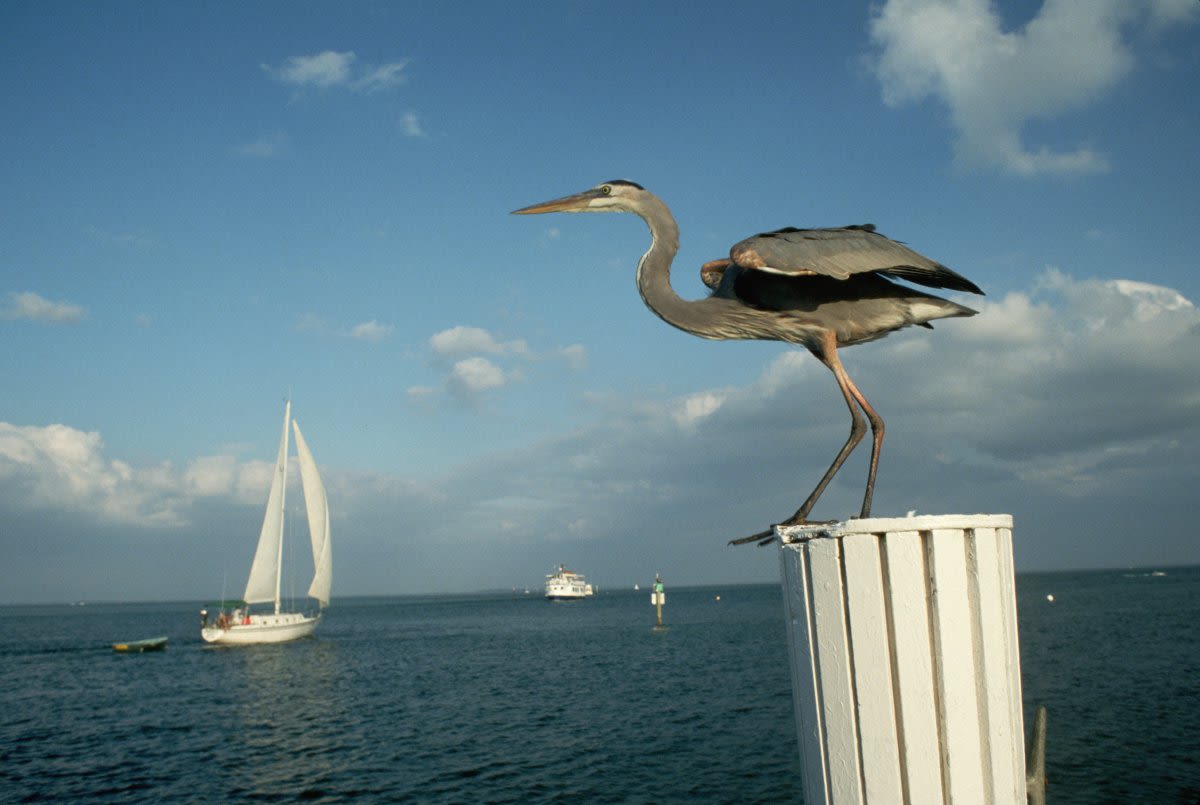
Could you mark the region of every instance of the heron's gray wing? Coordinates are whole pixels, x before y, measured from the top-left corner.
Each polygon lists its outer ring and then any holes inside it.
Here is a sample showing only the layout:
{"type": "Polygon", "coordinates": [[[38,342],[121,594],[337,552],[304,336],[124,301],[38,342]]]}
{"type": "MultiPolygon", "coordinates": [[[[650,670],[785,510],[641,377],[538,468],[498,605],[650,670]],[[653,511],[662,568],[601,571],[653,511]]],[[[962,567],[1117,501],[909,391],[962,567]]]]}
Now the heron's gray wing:
{"type": "Polygon", "coordinates": [[[806,229],[788,228],[759,234],[735,244],[729,252],[733,263],[745,269],[754,269],[789,275],[815,275],[844,280],[856,274],[871,272],[888,275],[929,287],[983,293],[974,283],[949,268],[910,249],[905,245],[876,232],[874,225],[866,224],[837,228],[806,229]]]}

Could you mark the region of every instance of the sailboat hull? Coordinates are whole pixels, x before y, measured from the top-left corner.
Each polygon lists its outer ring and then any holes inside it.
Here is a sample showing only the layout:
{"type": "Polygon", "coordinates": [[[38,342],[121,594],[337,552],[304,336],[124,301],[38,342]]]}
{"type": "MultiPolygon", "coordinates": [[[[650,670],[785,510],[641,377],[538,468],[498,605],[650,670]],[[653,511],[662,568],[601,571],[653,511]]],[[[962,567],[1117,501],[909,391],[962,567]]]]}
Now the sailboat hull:
{"type": "Polygon", "coordinates": [[[310,636],[321,619],[321,615],[311,616],[298,613],[282,613],[263,615],[250,615],[248,619],[223,628],[214,625],[202,628],[201,635],[204,642],[226,645],[249,645],[287,642],[310,636]]]}

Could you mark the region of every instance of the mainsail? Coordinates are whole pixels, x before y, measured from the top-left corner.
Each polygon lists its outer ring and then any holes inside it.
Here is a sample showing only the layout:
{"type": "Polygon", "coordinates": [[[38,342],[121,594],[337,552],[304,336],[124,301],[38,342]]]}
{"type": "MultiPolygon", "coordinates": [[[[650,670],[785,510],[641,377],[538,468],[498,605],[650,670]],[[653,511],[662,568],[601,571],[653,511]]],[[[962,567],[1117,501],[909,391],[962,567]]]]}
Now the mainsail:
{"type": "Polygon", "coordinates": [[[281,560],[289,443],[288,422],[294,428],[301,478],[312,545],[314,576],[307,594],[325,607],[330,599],[332,568],[329,516],[325,490],[312,455],[297,423],[290,419],[290,400],[285,407],[285,415],[278,456],[258,544],[243,599],[247,603],[275,602],[277,612],[279,604],[279,579],[281,560]]]}
{"type": "Polygon", "coordinates": [[[314,569],[314,576],[308,592],[309,596],[318,600],[322,608],[328,604],[330,596],[332,569],[329,517],[325,490],[312,455],[303,437],[297,422],[293,421],[303,489],[311,539],[314,569]]]}
{"type": "Polygon", "coordinates": [[[258,544],[243,597],[244,602],[251,603],[276,602],[278,612],[279,579],[285,498],[288,448],[288,425],[290,418],[290,400],[286,404],[281,439],[270,491],[258,544]]]}

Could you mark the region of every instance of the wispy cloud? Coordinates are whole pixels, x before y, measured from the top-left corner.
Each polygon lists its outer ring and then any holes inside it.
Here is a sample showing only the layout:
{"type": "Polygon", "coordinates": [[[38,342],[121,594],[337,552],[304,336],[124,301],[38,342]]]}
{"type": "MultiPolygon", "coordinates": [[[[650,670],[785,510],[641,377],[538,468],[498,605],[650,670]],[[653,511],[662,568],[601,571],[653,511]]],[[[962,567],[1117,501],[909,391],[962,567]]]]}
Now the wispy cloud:
{"type": "Polygon", "coordinates": [[[388,63],[377,67],[370,68],[351,82],[350,87],[356,91],[368,93],[388,89],[405,83],[407,79],[403,72],[408,64],[408,60],[388,63]]]}
{"type": "Polygon", "coordinates": [[[1134,4],[1120,0],[1045,0],[1035,17],[1019,30],[1006,31],[989,0],[888,0],[872,17],[870,31],[878,50],[874,66],[888,104],[897,105],[933,97],[948,105],[957,134],[956,157],[963,166],[995,167],[1020,176],[1093,174],[1109,171],[1108,157],[1084,144],[1068,151],[1025,144],[1021,130],[1029,120],[1051,118],[1085,106],[1109,90],[1135,66],[1131,42],[1139,32],[1159,30],[1168,25],[1195,22],[1200,16],[1200,4],[1186,0],[1153,0],[1134,4]]]}
{"type": "Polygon", "coordinates": [[[270,158],[278,156],[289,146],[289,136],[283,132],[277,132],[273,134],[264,135],[253,141],[237,147],[235,152],[241,156],[252,158],[270,158]]]}
{"type": "Polygon", "coordinates": [[[295,322],[295,327],[297,332],[320,334],[324,335],[330,333],[330,324],[325,318],[318,314],[311,312],[305,312],[297,315],[295,322]]]}
{"type": "Polygon", "coordinates": [[[377,343],[389,337],[395,330],[394,325],[380,323],[374,319],[356,325],[350,329],[349,336],[354,339],[368,342],[377,343]]]}
{"type": "Polygon", "coordinates": [[[401,60],[374,66],[367,65],[357,68],[355,64],[357,57],[354,52],[324,51],[315,55],[291,57],[278,66],[261,65],[264,72],[279,81],[298,89],[314,88],[319,89],[339,88],[359,93],[373,93],[401,85],[406,81],[405,70],[409,60],[401,60]]]}
{"type": "Polygon", "coordinates": [[[102,242],[122,247],[135,248],[142,248],[154,245],[154,240],[148,235],[130,232],[110,232],[95,226],[88,226],[84,231],[91,237],[102,242]]]}
{"type": "Polygon", "coordinates": [[[400,124],[401,131],[408,137],[420,138],[426,136],[424,129],[418,116],[415,112],[410,111],[404,114],[401,119],[400,124]]]}
{"type": "Polygon", "coordinates": [[[588,357],[586,348],[582,345],[577,344],[561,348],[557,352],[567,363],[568,367],[574,371],[580,371],[588,367],[588,357]]]}
{"type": "Polygon", "coordinates": [[[307,86],[326,87],[344,85],[350,82],[350,66],[356,57],[353,52],[324,51],[315,55],[292,57],[288,59],[279,67],[272,67],[265,64],[261,67],[271,75],[282,82],[303,87],[307,86]]]}
{"type": "Polygon", "coordinates": [[[7,319],[27,320],[55,324],[74,324],[83,319],[87,313],[83,307],[72,303],[60,301],[51,301],[33,292],[9,292],[9,306],[0,312],[0,316],[7,319]]]}
{"type": "Polygon", "coordinates": [[[296,317],[294,326],[297,332],[308,333],[324,337],[339,337],[374,343],[382,342],[395,332],[395,325],[380,322],[374,319],[347,326],[338,325],[330,322],[325,316],[311,312],[304,312],[296,317]]]}
{"type": "Polygon", "coordinates": [[[436,395],[437,391],[435,388],[428,386],[413,386],[406,389],[406,393],[409,398],[414,401],[421,402],[429,401],[436,395]]]}

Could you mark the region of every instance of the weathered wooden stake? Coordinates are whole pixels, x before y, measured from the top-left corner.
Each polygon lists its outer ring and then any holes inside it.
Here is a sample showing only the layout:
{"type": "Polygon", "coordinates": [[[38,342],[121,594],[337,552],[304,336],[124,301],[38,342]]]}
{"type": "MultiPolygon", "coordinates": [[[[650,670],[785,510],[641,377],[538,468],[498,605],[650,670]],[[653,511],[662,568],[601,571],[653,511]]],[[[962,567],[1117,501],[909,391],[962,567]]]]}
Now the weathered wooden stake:
{"type": "Polygon", "coordinates": [[[1035,720],[1029,755],[1027,774],[1027,782],[1029,805],[1046,805],[1045,748],[1047,724],[1047,709],[1043,706],[1039,706],[1035,712],[1035,720]]]}
{"type": "Polygon", "coordinates": [[[1012,519],[1007,515],[949,515],[855,520],[832,524],[778,528],[794,696],[806,803],[984,803],[1023,804],[1026,800],[1024,737],[1011,537],[1012,519]]]}

